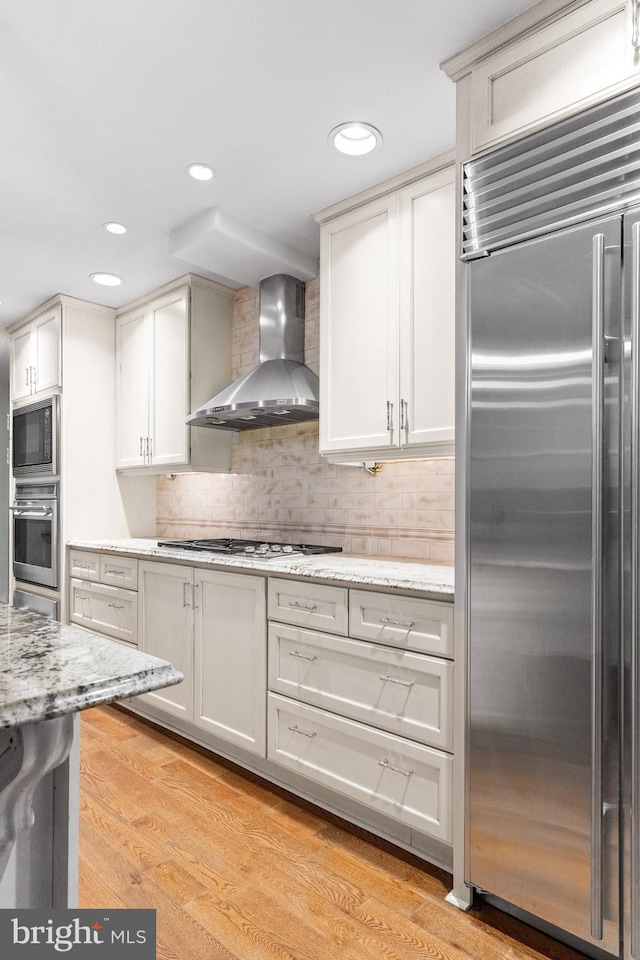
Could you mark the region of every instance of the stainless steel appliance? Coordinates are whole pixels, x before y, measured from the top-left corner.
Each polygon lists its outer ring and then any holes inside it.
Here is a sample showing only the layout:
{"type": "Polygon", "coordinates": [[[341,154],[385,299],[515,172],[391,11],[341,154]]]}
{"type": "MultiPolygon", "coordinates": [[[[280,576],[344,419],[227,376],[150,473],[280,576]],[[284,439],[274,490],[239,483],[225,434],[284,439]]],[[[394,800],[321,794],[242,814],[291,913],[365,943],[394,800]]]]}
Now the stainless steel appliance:
{"type": "Polygon", "coordinates": [[[465,165],[463,242],[469,337],[467,498],[468,536],[468,714],[466,879],[471,885],[559,935],[575,937],[585,952],[640,959],[640,207],[640,95],[637,91],[465,165]]]}
{"type": "Polygon", "coordinates": [[[58,600],[29,592],[24,590],[16,589],[13,595],[13,606],[17,608],[40,614],[55,620],[59,620],[59,604],[58,600]]]}
{"type": "Polygon", "coordinates": [[[303,282],[284,274],[279,274],[261,280],[259,288],[259,365],[247,374],[232,383],[187,418],[187,425],[234,430],[249,429],[319,419],[318,376],[304,364],[305,298],[305,286],[303,282]]]}
{"type": "Polygon", "coordinates": [[[10,508],[12,516],[13,562],[13,572],[16,580],[56,588],[58,584],[59,551],[58,538],[58,483],[54,481],[37,481],[16,483],[14,501],[10,508]]]}
{"type": "Polygon", "coordinates": [[[295,555],[314,555],[341,552],[342,548],[307,544],[287,544],[229,538],[217,539],[168,541],[158,541],[158,547],[176,548],[225,555],[244,556],[249,558],[270,559],[284,558],[295,555]]]}
{"type": "Polygon", "coordinates": [[[12,413],[12,461],[14,477],[56,475],[58,466],[57,461],[58,402],[58,396],[52,396],[38,402],[15,408],[12,413]]]}

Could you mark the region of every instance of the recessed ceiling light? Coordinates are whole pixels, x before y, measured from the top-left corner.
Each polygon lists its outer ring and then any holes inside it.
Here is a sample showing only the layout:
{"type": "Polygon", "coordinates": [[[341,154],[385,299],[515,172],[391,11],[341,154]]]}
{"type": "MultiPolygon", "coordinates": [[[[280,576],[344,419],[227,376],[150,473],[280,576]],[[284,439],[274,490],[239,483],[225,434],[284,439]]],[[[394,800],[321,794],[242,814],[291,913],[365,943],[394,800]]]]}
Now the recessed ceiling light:
{"type": "Polygon", "coordinates": [[[194,163],[187,166],[187,171],[192,178],[201,181],[211,180],[215,176],[215,172],[209,165],[202,163],[194,163]]]}
{"type": "Polygon", "coordinates": [[[104,229],[113,234],[125,234],[129,228],[124,224],[117,222],[107,222],[103,224],[104,229]]]}
{"type": "Polygon", "coordinates": [[[123,283],[123,279],[119,276],[107,273],[94,273],[89,276],[93,281],[101,285],[108,286],[117,286],[123,283]]]}
{"type": "Polygon", "coordinates": [[[329,141],[339,151],[348,155],[359,156],[374,152],[382,145],[382,135],[377,129],[370,125],[362,122],[350,121],[334,128],[329,135],[329,141]]]}

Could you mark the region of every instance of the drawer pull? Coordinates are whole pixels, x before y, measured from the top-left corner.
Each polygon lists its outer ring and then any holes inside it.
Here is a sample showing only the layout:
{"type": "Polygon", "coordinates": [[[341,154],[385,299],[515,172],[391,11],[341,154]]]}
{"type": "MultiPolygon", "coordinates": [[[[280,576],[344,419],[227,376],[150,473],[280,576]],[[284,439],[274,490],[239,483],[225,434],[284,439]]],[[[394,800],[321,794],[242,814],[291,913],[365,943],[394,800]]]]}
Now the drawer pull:
{"type": "Polygon", "coordinates": [[[398,773],[408,778],[408,777],[412,776],[414,772],[413,769],[404,770],[391,764],[388,759],[378,761],[378,765],[382,767],[398,773]]]}
{"type": "Polygon", "coordinates": [[[307,655],[303,654],[296,650],[297,651],[289,651],[287,655],[294,657],[312,662],[317,659],[317,655],[307,655]]]}
{"type": "Polygon", "coordinates": [[[89,564],[81,562],[77,562],[76,561],[75,566],[77,569],[86,570],[90,569],[90,568],[89,564]]]}
{"type": "Polygon", "coordinates": [[[384,626],[396,626],[405,628],[409,630],[415,626],[415,621],[400,621],[394,620],[386,617],[379,620],[379,623],[384,626]]]}
{"type": "Polygon", "coordinates": [[[389,675],[380,675],[378,679],[384,682],[389,682],[404,686],[410,688],[414,685],[414,681],[407,681],[392,677],[389,675]]]}
{"type": "Polygon", "coordinates": [[[287,727],[290,731],[304,736],[310,739],[314,738],[316,736],[316,732],[308,733],[301,729],[296,725],[287,727]]]}
{"type": "Polygon", "coordinates": [[[312,612],[317,609],[317,605],[313,604],[306,605],[301,603],[297,601],[290,601],[288,605],[291,608],[302,610],[306,612],[312,612]]]}
{"type": "Polygon", "coordinates": [[[112,608],[118,610],[122,610],[126,609],[124,604],[113,603],[109,603],[107,607],[112,608]]]}
{"type": "Polygon", "coordinates": [[[106,575],[121,576],[125,576],[125,570],[121,568],[106,568],[106,575]]]}

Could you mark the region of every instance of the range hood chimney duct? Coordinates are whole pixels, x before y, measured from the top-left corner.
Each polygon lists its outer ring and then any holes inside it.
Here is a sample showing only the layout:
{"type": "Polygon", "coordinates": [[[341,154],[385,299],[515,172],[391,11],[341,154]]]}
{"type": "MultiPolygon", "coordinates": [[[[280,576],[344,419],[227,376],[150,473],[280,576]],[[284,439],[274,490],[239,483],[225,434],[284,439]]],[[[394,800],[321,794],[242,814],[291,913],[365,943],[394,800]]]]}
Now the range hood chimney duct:
{"type": "Polygon", "coordinates": [[[256,429],[266,426],[296,423],[319,418],[318,378],[304,363],[305,286],[303,282],[285,274],[278,274],[262,280],[259,286],[259,365],[248,374],[232,383],[187,418],[187,425],[230,430],[256,429]]]}

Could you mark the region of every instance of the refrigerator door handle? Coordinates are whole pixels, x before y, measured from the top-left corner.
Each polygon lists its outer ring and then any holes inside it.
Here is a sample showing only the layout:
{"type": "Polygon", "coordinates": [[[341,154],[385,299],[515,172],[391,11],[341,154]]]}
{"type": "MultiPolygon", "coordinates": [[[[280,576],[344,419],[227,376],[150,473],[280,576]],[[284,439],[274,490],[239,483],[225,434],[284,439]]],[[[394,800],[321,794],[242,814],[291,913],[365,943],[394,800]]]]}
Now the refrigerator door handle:
{"type": "Polygon", "coordinates": [[[591,763],[592,779],[591,802],[591,935],[594,940],[603,940],[603,868],[602,845],[603,791],[602,746],[603,724],[602,681],[603,667],[602,628],[603,484],[604,342],[604,257],[605,241],[604,234],[599,233],[593,236],[592,313],[592,452],[591,515],[592,519],[591,624],[592,662],[591,685],[592,711],[591,736],[591,763]]]}
{"type": "Polygon", "coordinates": [[[631,956],[640,958],[640,831],[640,765],[638,761],[638,750],[640,746],[640,714],[637,701],[640,694],[640,658],[638,654],[638,646],[640,639],[640,608],[638,594],[638,577],[640,573],[640,539],[638,501],[640,493],[640,483],[638,459],[640,455],[640,221],[632,225],[632,277],[631,356],[631,553],[631,626],[630,671],[630,707],[631,713],[630,736],[631,767],[630,828],[630,920],[631,956]]]}

